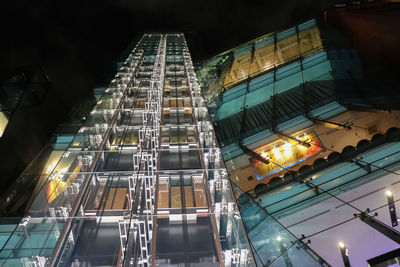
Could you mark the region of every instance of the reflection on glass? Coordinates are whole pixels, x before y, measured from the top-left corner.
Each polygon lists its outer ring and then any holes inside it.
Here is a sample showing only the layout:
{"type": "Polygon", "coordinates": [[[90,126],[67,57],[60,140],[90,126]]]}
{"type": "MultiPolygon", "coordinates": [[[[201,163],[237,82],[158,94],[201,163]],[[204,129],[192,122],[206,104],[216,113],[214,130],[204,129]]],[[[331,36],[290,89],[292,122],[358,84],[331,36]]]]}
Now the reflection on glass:
{"type": "Polygon", "coordinates": [[[299,58],[300,55],[304,57],[312,54],[321,49],[322,45],[321,39],[319,33],[318,27],[315,26],[299,32],[298,36],[294,28],[291,35],[282,39],[278,39],[275,44],[273,36],[266,37],[272,40],[266,45],[255,49],[254,55],[250,52],[235,58],[231,67],[226,73],[224,83],[224,87],[231,87],[236,83],[256,74],[266,71],[282,64],[293,60],[299,58]]]}

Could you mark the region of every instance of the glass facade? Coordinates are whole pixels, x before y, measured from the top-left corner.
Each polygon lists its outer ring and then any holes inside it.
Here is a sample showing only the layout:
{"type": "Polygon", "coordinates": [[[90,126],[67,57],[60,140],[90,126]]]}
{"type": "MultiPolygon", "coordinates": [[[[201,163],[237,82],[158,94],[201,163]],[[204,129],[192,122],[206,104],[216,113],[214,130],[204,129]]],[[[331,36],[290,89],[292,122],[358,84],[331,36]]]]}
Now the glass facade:
{"type": "Polygon", "coordinates": [[[305,244],[300,240],[268,213],[268,211],[258,204],[252,197],[245,193],[242,193],[238,200],[249,240],[250,240],[257,264],[257,266],[328,266],[330,265],[321,258],[305,244]]]}
{"type": "Polygon", "coordinates": [[[201,84],[205,93],[205,99],[213,121],[219,120],[232,115],[244,108],[254,106],[267,100],[273,95],[286,91],[303,83],[309,81],[317,82],[331,80],[331,66],[327,60],[327,54],[324,49],[319,30],[315,20],[311,20],[280,32],[275,32],[261,37],[243,45],[204,61],[201,68],[198,72],[201,84]]]}
{"type": "Polygon", "coordinates": [[[243,80],[274,68],[300,58],[308,56],[322,50],[322,44],[318,28],[313,20],[283,31],[275,33],[259,38],[251,45],[246,45],[235,50],[233,54],[234,58],[230,64],[229,68],[226,72],[224,82],[224,86],[228,88],[243,80]]]}
{"type": "Polygon", "coordinates": [[[97,104],[84,124],[57,161],[47,163],[49,172],[25,216],[16,227],[15,223],[2,232],[0,262],[2,266],[195,266],[251,266],[255,265],[236,202],[213,130],[183,34],[145,34],[99,99],[97,104]]]}
{"type": "Polygon", "coordinates": [[[388,266],[397,261],[392,255],[397,254],[400,246],[400,235],[396,210],[399,192],[398,180],[400,165],[399,151],[400,133],[399,110],[383,111],[380,104],[385,99],[382,87],[373,88],[363,75],[357,52],[349,48],[326,45],[330,41],[326,32],[322,35],[314,19],[288,29],[267,35],[214,57],[204,62],[198,73],[226,167],[232,182],[245,228],[257,266],[343,266],[346,258],[350,261],[351,266],[366,266],[371,259],[383,261],[381,266],[388,266]]]}

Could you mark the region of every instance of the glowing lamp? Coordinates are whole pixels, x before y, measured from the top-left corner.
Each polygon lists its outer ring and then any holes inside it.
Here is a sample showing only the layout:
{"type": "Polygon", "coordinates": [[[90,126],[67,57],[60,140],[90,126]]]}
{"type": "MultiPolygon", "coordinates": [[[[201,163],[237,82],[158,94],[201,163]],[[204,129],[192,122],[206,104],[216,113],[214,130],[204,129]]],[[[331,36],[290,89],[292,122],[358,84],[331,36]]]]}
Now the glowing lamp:
{"type": "Polygon", "coordinates": [[[292,153],[291,144],[287,142],[287,144],[286,142],[283,146],[284,154],[286,157],[290,157],[292,153]]]}
{"type": "Polygon", "coordinates": [[[270,158],[266,152],[262,152],[261,155],[263,158],[270,159],[270,158]]]}
{"type": "Polygon", "coordinates": [[[55,162],[51,163],[48,167],[46,171],[47,174],[50,174],[55,167],[56,167],[57,163],[58,162],[55,162]]]}
{"type": "Polygon", "coordinates": [[[272,151],[274,154],[276,158],[277,160],[278,158],[278,160],[282,158],[282,154],[280,152],[278,148],[274,147],[272,150],[272,151]]]}

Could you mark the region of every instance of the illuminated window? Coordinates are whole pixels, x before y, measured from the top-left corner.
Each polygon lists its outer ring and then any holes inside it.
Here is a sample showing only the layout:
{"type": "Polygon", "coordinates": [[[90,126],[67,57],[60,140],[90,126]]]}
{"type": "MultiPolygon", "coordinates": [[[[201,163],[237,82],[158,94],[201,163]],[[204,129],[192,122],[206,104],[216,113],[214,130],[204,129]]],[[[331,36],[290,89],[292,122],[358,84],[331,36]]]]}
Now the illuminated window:
{"type": "Polygon", "coordinates": [[[6,115],[2,112],[0,112],[0,137],[2,136],[5,131],[6,128],[8,123],[8,119],[6,115]]]}
{"type": "Polygon", "coordinates": [[[271,163],[266,164],[256,159],[251,159],[252,165],[256,176],[258,180],[262,179],[277,173],[283,170],[286,168],[294,166],[305,160],[326,150],[314,131],[310,132],[286,141],[279,141],[272,144],[268,144],[257,149],[254,150],[263,157],[268,159],[271,163]],[[299,143],[294,139],[296,139],[305,143],[299,143]]]}

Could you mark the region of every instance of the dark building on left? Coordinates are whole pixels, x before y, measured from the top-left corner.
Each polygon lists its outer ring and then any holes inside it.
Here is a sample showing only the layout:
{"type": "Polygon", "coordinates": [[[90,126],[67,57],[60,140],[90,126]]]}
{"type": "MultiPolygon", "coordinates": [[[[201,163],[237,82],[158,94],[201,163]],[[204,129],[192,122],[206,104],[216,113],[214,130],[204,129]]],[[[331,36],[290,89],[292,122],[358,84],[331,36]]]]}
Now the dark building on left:
{"type": "Polygon", "coordinates": [[[0,153],[1,157],[0,168],[1,187],[0,192],[0,215],[5,216],[15,216],[22,215],[42,172],[44,166],[39,162],[46,162],[45,158],[48,158],[56,143],[60,144],[60,138],[65,140],[65,134],[75,133],[81,124],[83,114],[81,106],[91,108],[85,101],[76,106],[68,113],[71,105],[67,103],[62,95],[56,89],[42,65],[29,65],[29,66],[0,71],[0,153]],[[60,125],[64,121],[68,122],[60,125]]]}
{"type": "Polygon", "coordinates": [[[34,65],[17,69],[6,71],[1,73],[0,87],[0,151],[2,158],[0,165],[0,176],[2,180],[2,187],[1,192],[8,187],[21,172],[34,158],[51,135],[57,125],[64,115],[65,107],[61,99],[53,89],[50,81],[45,71],[41,66],[34,65]]]}

